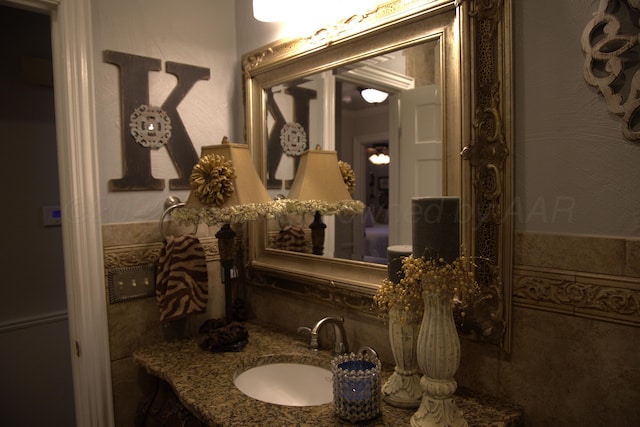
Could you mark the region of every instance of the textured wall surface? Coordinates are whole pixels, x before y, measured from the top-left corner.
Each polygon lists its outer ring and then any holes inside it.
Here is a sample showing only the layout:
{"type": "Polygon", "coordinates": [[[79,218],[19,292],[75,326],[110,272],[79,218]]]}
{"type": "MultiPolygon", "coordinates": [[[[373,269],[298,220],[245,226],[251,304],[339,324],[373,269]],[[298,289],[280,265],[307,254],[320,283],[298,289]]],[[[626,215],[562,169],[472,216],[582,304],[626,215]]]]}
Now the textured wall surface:
{"type": "Polygon", "coordinates": [[[584,58],[580,38],[599,2],[592,0],[541,0],[536,2],[516,0],[514,4],[515,112],[515,148],[516,228],[521,231],[528,231],[640,237],[640,194],[634,186],[640,179],[640,170],[636,167],[640,154],[640,143],[627,141],[622,135],[621,118],[608,112],[604,99],[595,89],[586,83],[582,73],[584,58]]]}
{"type": "Polygon", "coordinates": [[[149,2],[112,1],[94,1],[95,24],[94,28],[95,74],[97,117],[97,143],[99,147],[102,219],[102,223],[113,223],[150,220],[159,218],[164,200],[170,195],[175,195],[186,201],[188,190],[171,191],[167,180],[178,176],[165,147],[151,152],[151,167],[154,178],[165,179],[165,190],[159,191],[108,192],[108,180],[123,177],[123,169],[121,127],[128,129],[128,119],[121,124],[119,73],[118,67],[103,61],[103,50],[111,50],[160,60],[162,70],[149,73],[149,103],[160,107],[177,83],[176,76],[166,72],[166,62],[171,61],[210,69],[210,78],[195,83],[178,106],[178,112],[196,152],[200,156],[200,146],[219,144],[225,135],[235,142],[242,142],[244,135],[234,133],[235,113],[242,96],[234,92],[240,75],[235,42],[235,15],[233,2],[200,0],[191,1],[188,7],[167,0],[149,2]]]}

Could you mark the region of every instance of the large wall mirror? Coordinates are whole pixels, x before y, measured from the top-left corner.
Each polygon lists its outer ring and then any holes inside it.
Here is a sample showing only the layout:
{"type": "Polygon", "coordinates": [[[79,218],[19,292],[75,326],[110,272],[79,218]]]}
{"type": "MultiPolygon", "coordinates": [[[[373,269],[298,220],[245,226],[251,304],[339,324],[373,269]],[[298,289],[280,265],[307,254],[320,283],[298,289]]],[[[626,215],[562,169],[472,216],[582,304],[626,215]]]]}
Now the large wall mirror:
{"type": "MultiPolygon", "coordinates": [[[[247,139],[265,184],[273,197],[286,197],[297,168],[301,151],[316,147],[338,152],[338,158],[352,166],[356,177],[355,197],[367,206],[361,216],[324,218],[327,225],[323,255],[312,255],[308,249],[282,247],[276,240],[283,219],[267,221],[250,232],[253,283],[310,298],[318,298],[372,314],[371,298],[386,273],[386,246],[411,244],[411,197],[458,195],[461,199],[461,241],[467,251],[482,259],[476,270],[483,292],[460,330],[464,336],[509,348],[510,293],[512,240],[511,209],[511,144],[509,67],[510,1],[405,1],[387,2],[372,10],[318,30],[312,37],[277,42],[243,56],[245,82],[247,139]],[[387,93],[385,100],[372,103],[363,100],[362,91],[371,88],[387,93]],[[301,145],[283,146],[283,131],[303,136],[301,145]],[[374,154],[389,155],[389,164],[375,164],[368,159],[374,154]]],[[[307,227],[312,218],[286,218],[307,227]]]]}

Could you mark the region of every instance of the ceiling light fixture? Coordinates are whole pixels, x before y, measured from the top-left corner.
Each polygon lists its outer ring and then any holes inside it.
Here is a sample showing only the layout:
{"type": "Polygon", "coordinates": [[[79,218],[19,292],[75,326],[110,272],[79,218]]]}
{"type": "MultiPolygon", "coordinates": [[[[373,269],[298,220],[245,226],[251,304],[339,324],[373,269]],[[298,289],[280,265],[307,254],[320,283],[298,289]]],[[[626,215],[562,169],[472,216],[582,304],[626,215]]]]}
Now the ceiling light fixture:
{"type": "Polygon", "coordinates": [[[262,22],[282,22],[286,21],[296,14],[299,11],[295,8],[297,0],[253,0],[253,14],[255,19],[262,22]]]}
{"type": "Polygon", "coordinates": [[[371,88],[367,88],[360,91],[361,95],[366,102],[373,104],[381,103],[385,101],[389,95],[388,93],[375,89],[371,88]]]}
{"type": "Polygon", "coordinates": [[[253,0],[253,15],[256,20],[264,22],[279,22],[288,24],[292,21],[304,21],[304,25],[314,29],[320,26],[356,15],[365,15],[369,12],[375,10],[376,6],[387,0],[349,0],[347,3],[343,0],[324,0],[321,2],[315,2],[295,0],[253,0]]]}

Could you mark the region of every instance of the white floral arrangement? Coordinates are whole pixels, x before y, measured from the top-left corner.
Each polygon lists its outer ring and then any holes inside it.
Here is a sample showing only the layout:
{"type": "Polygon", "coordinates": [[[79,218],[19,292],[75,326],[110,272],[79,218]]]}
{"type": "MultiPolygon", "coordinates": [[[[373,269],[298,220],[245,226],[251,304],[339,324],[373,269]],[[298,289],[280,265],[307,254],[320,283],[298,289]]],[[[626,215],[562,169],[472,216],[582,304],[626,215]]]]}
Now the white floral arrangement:
{"type": "Polygon", "coordinates": [[[303,201],[291,199],[280,199],[264,203],[256,203],[226,207],[211,207],[193,208],[185,207],[174,210],[171,214],[172,219],[178,223],[184,225],[203,223],[207,225],[233,224],[264,219],[270,219],[285,214],[313,214],[318,211],[323,215],[331,215],[354,216],[362,214],[365,205],[359,200],[345,200],[337,202],[329,202],[318,200],[303,201]]]}

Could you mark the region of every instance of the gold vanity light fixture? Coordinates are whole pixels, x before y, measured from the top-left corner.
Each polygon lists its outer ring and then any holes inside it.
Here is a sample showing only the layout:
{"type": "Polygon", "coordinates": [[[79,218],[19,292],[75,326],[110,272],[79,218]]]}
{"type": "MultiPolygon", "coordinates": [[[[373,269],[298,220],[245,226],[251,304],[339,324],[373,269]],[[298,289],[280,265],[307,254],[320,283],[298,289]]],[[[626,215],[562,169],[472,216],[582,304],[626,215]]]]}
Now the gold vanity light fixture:
{"type": "Polygon", "coordinates": [[[225,135],[220,145],[202,146],[200,162],[195,166],[191,176],[191,191],[184,208],[192,209],[206,208],[207,215],[213,216],[220,215],[216,218],[205,218],[206,223],[223,223],[216,235],[221,263],[224,275],[225,297],[225,313],[227,322],[234,320],[232,298],[231,271],[234,265],[234,246],[236,233],[231,227],[231,223],[242,223],[265,216],[261,211],[271,203],[271,199],[258,175],[252,160],[248,145],[231,143],[225,135]],[[221,195],[210,202],[211,193],[216,193],[221,195]],[[195,181],[200,178],[200,187],[195,181]],[[202,191],[203,187],[212,191],[202,191]]]}
{"type": "MultiPolygon", "coordinates": [[[[328,150],[321,150],[319,145],[313,150],[308,150],[300,156],[300,163],[290,190],[288,198],[303,201],[321,201],[327,203],[339,203],[352,200],[352,199],[341,173],[336,151],[328,150]]],[[[317,209],[314,214],[314,220],[310,226],[312,237],[312,254],[323,255],[326,224],[322,223],[321,212],[317,209]]]]}

